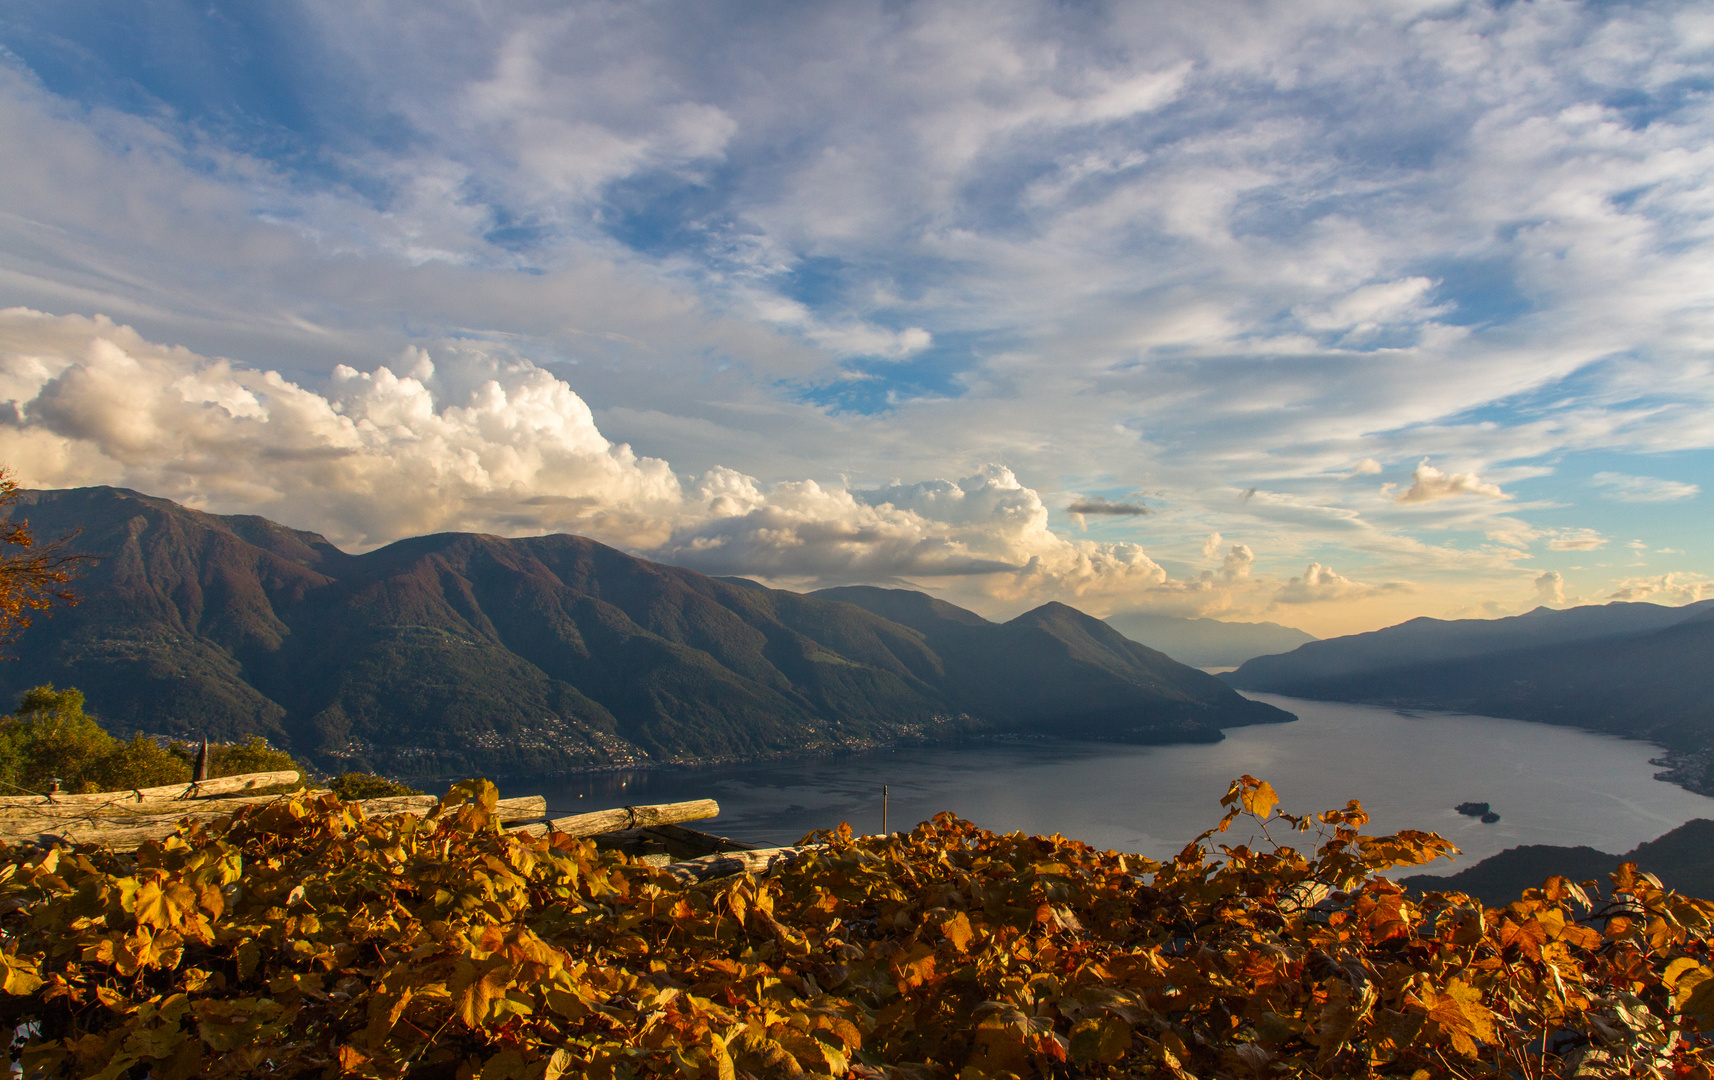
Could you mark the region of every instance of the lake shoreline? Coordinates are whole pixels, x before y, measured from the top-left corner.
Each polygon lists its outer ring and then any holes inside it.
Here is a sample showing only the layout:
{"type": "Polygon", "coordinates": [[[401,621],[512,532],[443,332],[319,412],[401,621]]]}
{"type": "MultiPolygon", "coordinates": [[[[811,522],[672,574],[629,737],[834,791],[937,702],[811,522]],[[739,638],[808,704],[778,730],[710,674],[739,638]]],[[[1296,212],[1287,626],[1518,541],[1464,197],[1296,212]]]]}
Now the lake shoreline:
{"type": "Polygon", "coordinates": [[[1406,716],[1373,707],[1265,696],[1266,702],[1297,714],[1297,722],[1228,728],[1219,743],[1142,746],[1035,738],[996,738],[707,768],[655,767],[560,776],[508,777],[501,783],[506,795],[543,794],[554,811],[578,812],[616,806],[715,798],[723,811],[708,828],[750,843],[781,845],[847,820],[861,833],[879,828],[882,785],[890,787],[892,827],[907,826],[946,810],[993,831],[1063,835],[1101,847],[1163,859],[1220,819],[1220,798],[1233,778],[1247,773],[1269,781],[1292,813],[1317,812],[1358,797],[1374,819],[1366,832],[1387,833],[1412,828],[1439,832],[1465,851],[1454,864],[1413,870],[1448,873],[1506,848],[1526,844],[1581,844],[1623,852],[1697,817],[1714,817],[1714,801],[1654,778],[1649,759],[1661,752],[1649,744],[1527,721],[1422,712],[1406,716]],[[1454,808],[1467,801],[1490,802],[1503,819],[1491,825],[1459,815],[1454,808]]]}

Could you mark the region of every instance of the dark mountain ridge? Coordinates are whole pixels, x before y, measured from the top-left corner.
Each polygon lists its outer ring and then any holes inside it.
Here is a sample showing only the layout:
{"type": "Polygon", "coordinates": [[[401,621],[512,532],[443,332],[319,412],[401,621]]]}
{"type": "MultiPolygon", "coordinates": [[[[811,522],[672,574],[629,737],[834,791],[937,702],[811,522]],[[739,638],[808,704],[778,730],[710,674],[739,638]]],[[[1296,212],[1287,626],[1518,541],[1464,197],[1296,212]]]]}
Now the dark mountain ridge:
{"type": "Polygon", "coordinates": [[[1287,653],[1256,657],[1244,663],[1227,681],[1241,686],[1253,681],[1304,683],[1527,649],[1619,638],[1656,632],[1714,609],[1714,599],[1678,608],[1654,604],[1618,602],[1557,610],[1540,607],[1522,615],[1497,619],[1442,620],[1422,617],[1376,631],[1306,643],[1287,653]]]}
{"type": "Polygon", "coordinates": [[[637,559],[585,538],[565,535],[516,539],[460,533],[414,537],[357,556],[319,537],[254,516],[214,516],[120,488],[25,492],[13,510],[44,537],[81,527],[77,548],[102,557],[78,584],[84,603],[39,621],[16,642],[17,662],[0,665],[0,695],[48,681],[83,688],[94,711],[116,730],[232,739],[259,733],[327,768],[365,767],[408,776],[540,771],[660,762],[700,763],[863,748],[899,740],[1042,732],[1150,742],[1218,739],[1221,726],[1291,718],[1123,638],[1075,610],[1054,604],[1001,625],[917,593],[911,602],[966,632],[955,641],[839,599],[769,589],[637,559]],[[1033,672],[1036,683],[999,696],[968,667],[1033,672]]]}
{"type": "Polygon", "coordinates": [[[1424,891],[1459,891],[1481,899],[1486,905],[1500,907],[1517,899],[1525,889],[1539,888],[1551,876],[1563,876],[1574,882],[1595,881],[1602,892],[1610,890],[1608,875],[1624,862],[1636,863],[1641,871],[1654,873],[1665,887],[1696,898],[1714,895],[1714,821],[1697,818],[1624,854],[1610,854],[1587,846],[1527,845],[1507,849],[1450,876],[1416,875],[1399,879],[1402,885],[1424,891]]]}
{"type": "Polygon", "coordinates": [[[1486,626],[1475,620],[1455,623],[1418,620],[1374,633],[1311,643],[1285,655],[1258,658],[1221,677],[1235,687],[1306,698],[1450,710],[1565,725],[1656,742],[1671,750],[1669,779],[1706,794],[1714,789],[1714,600],[1675,608],[1649,604],[1619,604],[1554,611],[1544,609],[1486,626]],[[1413,660],[1407,659],[1413,646],[1422,647],[1413,660]]]}

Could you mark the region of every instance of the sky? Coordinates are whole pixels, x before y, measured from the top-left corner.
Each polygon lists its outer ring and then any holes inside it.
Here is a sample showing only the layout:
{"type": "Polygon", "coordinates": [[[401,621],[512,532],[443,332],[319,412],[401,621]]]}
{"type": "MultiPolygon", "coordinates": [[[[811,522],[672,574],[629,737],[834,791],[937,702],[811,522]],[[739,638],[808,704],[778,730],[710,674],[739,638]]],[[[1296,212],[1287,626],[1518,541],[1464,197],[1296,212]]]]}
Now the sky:
{"type": "Polygon", "coordinates": [[[855,582],[921,588],[997,618],[1055,599],[1101,616],[1134,610],[1285,624],[1326,637],[1419,617],[1490,617],[1611,599],[1680,604],[1714,596],[1714,7],[1691,3],[1030,3],[469,3],[0,0],[0,457],[28,487],[118,484],[215,512],[261,514],[360,551],[426,531],[579,532],[645,557],[800,590],[855,582]]]}

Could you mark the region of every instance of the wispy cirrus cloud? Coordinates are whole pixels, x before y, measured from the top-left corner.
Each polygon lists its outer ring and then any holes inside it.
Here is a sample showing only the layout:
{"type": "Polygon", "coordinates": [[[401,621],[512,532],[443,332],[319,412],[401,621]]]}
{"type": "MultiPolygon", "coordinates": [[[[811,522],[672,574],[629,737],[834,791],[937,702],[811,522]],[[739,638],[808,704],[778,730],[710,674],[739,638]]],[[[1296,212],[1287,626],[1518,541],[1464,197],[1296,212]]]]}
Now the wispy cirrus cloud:
{"type": "Polygon", "coordinates": [[[1554,531],[1547,543],[1548,548],[1553,551],[1591,551],[1601,549],[1609,541],[1597,531],[1589,528],[1572,528],[1554,531]]]}
{"type": "Polygon", "coordinates": [[[1623,502],[1670,502],[1693,498],[1702,491],[1697,484],[1653,477],[1640,476],[1604,471],[1593,475],[1590,482],[1597,487],[1602,488],[1604,496],[1623,502]]]}

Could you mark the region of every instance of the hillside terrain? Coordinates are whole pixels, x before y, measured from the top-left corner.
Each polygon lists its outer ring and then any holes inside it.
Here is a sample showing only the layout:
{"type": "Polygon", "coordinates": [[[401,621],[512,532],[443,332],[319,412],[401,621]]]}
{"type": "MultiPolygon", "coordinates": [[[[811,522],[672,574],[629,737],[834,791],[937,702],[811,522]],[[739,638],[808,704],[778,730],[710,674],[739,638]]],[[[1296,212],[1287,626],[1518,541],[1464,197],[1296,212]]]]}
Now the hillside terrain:
{"type": "Polygon", "coordinates": [[[1236,685],[1265,681],[1274,684],[1312,685],[1339,679],[1530,649],[1632,637],[1662,630],[1714,609],[1714,599],[1682,607],[1620,602],[1556,610],[1541,606],[1523,615],[1497,619],[1444,620],[1420,617],[1381,630],[1306,643],[1283,655],[1260,656],[1243,663],[1241,670],[1227,678],[1236,685]]]}
{"type": "Polygon", "coordinates": [[[1254,657],[1285,652],[1318,639],[1306,632],[1272,622],[1238,623],[1209,618],[1186,618],[1140,611],[1112,614],[1103,620],[1132,640],[1164,653],[1183,663],[1199,667],[1234,667],[1254,657]]]}
{"type": "Polygon", "coordinates": [[[1624,854],[1610,854],[1587,846],[1527,845],[1508,849],[1450,876],[1417,875],[1401,879],[1400,884],[1421,890],[1458,891],[1479,898],[1490,906],[1501,907],[1517,898],[1526,889],[1539,888],[1548,877],[1558,875],[1576,881],[1595,880],[1605,893],[1609,876],[1621,863],[1636,863],[1641,871],[1655,874],[1665,887],[1693,897],[1714,896],[1714,821],[1697,818],[1624,854]]]}
{"type": "Polygon", "coordinates": [[[15,645],[16,662],[0,665],[0,696],[48,682],[82,688],[92,710],[111,730],[235,740],[259,734],[322,767],[415,776],[546,771],[644,762],[706,763],[993,733],[1040,733],[1149,742],[1218,740],[1223,726],[1291,719],[1289,714],[1245,699],[1214,679],[1134,643],[1075,610],[1052,604],[1002,625],[944,604],[961,637],[937,636],[837,597],[807,596],[639,560],[588,539],[566,535],[517,539],[471,534],[425,535],[352,556],[318,536],[253,516],[217,516],[119,488],[25,492],[14,509],[44,538],[81,528],[77,548],[102,557],[77,584],[84,603],[37,622],[15,645]],[[994,672],[1030,673],[1010,694],[992,693],[994,672]]]}
{"type": "Polygon", "coordinates": [[[1704,793],[1714,793],[1714,600],[1680,607],[1618,603],[1556,611],[1541,609],[1512,619],[1451,621],[1418,619],[1377,632],[1309,643],[1288,654],[1253,659],[1222,678],[1234,687],[1306,698],[1450,710],[1564,725],[1657,742],[1670,750],[1663,777],[1704,793]]]}

